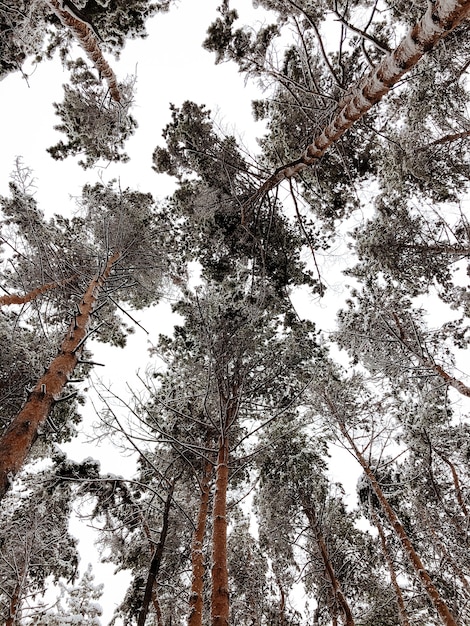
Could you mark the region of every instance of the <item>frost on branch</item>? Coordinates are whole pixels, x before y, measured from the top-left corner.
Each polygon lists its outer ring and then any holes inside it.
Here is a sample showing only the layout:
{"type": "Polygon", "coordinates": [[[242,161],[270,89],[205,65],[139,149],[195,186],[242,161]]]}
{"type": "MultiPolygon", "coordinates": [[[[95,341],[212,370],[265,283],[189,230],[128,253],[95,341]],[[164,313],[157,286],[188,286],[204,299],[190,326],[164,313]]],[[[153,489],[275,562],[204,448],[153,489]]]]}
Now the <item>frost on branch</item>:
{"type": "Polygon", "coordinates": [[[61,104],[54,103],[56,113],[61,119],[62,123],[54,127],[57,130],[66,134],[67,140],[66,144],[61,140],[47,150],[55,160],[63,160],[69,156],[84,155],[85,159],[78,162],[85,169],[92,167],[101,159],[108,161],[126,161],[130,158],[124,151],[124,143],[134,133],[137,123],[129,113],[132,102],[134,81],[130,79],[120,85],[122,100],[118,103],[112,100],[107,90],[91,72],[83,60],[80,59],[70,65],[72,72],[70,85],[64,85],[64,100],[61,104]]]}

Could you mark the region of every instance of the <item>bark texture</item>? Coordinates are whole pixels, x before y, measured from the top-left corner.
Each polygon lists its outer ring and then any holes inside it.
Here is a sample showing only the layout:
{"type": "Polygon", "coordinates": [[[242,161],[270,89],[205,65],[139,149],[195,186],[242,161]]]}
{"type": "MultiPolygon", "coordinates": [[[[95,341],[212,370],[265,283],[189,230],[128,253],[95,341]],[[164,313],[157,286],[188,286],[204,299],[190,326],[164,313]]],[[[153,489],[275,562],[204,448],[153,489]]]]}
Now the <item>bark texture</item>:
{"type": "Polygon", "coordinates": [[[229,626],[229,602],[227,556],[227,494],[229,471],[228,464],[229,450],[228,439],[226,435],[220,437],[216,471],[216,484],[214,497],[213,516],[212,559],[212,583],[211,606],[211,626],[229,626]]]}
{"type": "Polygon", "coordinates": [[[80,313],[74,318],[60,347],[58,355],[54,358],[46,372],[37,383],[20,412],[13,420],[0,439],[0,500],[3,498],[15,476],[21,468],[32,446],[38,435],[38,429],[46,420],[54,404],[59,397],[78,363],[87,335],[91,317],[102,287],[109,276],[113,266],[121,256],[116,252],[108,261],[103,273],[93,279],[83,297],[80,307],[80,313]]]}
{"type": "Polygon", "coordinates": [[[412,28],[394,51],[386,55],[383,60],[362,79],[352,87],[340,102],[332,120],[314,139],[296,161],[280,167],[266,180],[257,193],[260,197],[275,187],[283,180],[294,176],[307,167],[312,165],[356,122],[360,119],[376,104],[380,101],[401,78],[407,72],[417,64],[424,54],[432,49],[450,32],[463,22],[470,14],[470,0],[439,0],[435,2],[429,2],[427,11],[418,23],[412,28]]]}
{"type": "Polygon", "coordinates": [[[191,593],[189,601],[190,610],[188,621],[188,626],[202,626],[203,610],[203,598],[204,576],[205,571],[203,553],[203,544],[207,520],[210,490],[210,481],[213,467],[212,463],[207,462],[204,470],[203,479],[201,485],[201,495],[196,528],[194,532],[191,551],[192,571],[192,576],[191,593]]]}
{"type": "Polygon", "coordinates": [[[58,0],[48,0],[50,5],[63,24],[70,28],[82,46],[87,55],[94,64],[100,74],[107,82],[112,99],[118,103],[122,100],[116,77],[113,70],[104,57],[92,29],[87,24],[80,20],[75,18],[67,11],[62,9],[58,0]]]}
{"type": "Polygon", "coordinates": [[[56,288],[74,280],[74,278],[64,281],[54,282],[45,284],[26,293],[22,295],[12,294],[8,294],[0,297],[0,305],[21,304],[25,304],[33,300],[38,296],[48,291],[56,288]]]}

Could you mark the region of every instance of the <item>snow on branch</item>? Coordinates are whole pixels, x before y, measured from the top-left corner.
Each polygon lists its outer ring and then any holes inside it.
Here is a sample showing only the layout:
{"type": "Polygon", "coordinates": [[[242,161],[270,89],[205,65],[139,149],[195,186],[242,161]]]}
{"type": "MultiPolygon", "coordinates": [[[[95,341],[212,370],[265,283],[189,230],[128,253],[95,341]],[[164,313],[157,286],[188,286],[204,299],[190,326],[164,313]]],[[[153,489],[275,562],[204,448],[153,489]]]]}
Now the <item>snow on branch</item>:
{"type": "Polygon", "coordinates": [[[91,59],[102,77],[104,77],[108,85],[112,99],[117,102],[121,102],[121,94],[118,85],[116,75],[104,57],[97,41],[96,32],[92,25],[76,15],[72,14],[69,8],[70,2],[64,9],[64,3],[57,0],[48,0],[48,2],[63,24],[71,29],[90,59],[91,59]]]}
{"type": "Polygon", "coordinates": [[[438,0],[436,3],[429,2],[427,11],[421,19],[408,33],[395,50],[386,55],[380,63],[358,82],[351,87],[339,103],[332,120],[313,140],[298,159],[275,170],[259,189],[254,199],[260,198],[283,181],[296,175],[304,169],[318,161],[333,144],[356,122],[360,119],[389,92],[405,73],[412,69],[427,52],[434,48],[437,44],[470,15],[470,0],[438,0]]]}

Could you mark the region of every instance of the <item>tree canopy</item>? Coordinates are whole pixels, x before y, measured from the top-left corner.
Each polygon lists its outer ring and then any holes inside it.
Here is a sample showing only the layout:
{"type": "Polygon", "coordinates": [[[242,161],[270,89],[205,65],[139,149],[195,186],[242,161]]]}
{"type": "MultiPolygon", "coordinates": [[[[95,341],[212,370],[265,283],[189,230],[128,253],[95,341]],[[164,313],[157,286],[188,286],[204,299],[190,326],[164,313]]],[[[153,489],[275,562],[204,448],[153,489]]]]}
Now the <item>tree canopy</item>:
{"type": "Polygon", "coordinates": [[[146,37],[149,20],[178,9],[169,1],[20,0],[13,6],[0,3],[0,78],[47,61],[57,53],[67,73],[63,103],[53,103],[63,138],[43,148],[52,168],[67,159],[91,176],[70,208],[55,213],[37,201],[32,170],[17,157],[8,192],[0,197],[0,617],[7,626],[78,623],[99,626],[112,581],[96,585],[90,561],[107,562],[127,576],[127,590],[114,599],[113,625],[198,626],[393,626],[470,624],[470,565],[467,548],[470,510],[469,367],[469,286],[469,0],[439,0],[431,3],[258,0],[261,21],[243,23],[242,0],[222,0],[201,44],[217,64],[234,64],[245,80],[259,87],[252,114],[266,125],[257,150],[248,150],[236,133],[223,129],[206,104],[188,99],[169,105],[169,122],[155,137],[147,168],[155,181],[171,177],[174,190],[162,199],[156,181],[148,193],[92,174],[111,165],[123,174],[131,158],[126,150],[140,122],[136,77],[119,77],[119,57],[129,40],[146,37]],[[116,387],[98,380],[95,371],[111,353],[130,381],[131,333],[148,335],[147,352],[139,356],[138,386],[116,387]],[[103,470],[99,458],[69,458],[66,444],[82,437],[109,448],[136,461],[133,473],[103,470]],[[79,517],[94,530],[97,554],[84,556],[69,523],[79,517]],[[161,305],[171,301],[172,331],[162,332],[161,305]]]}

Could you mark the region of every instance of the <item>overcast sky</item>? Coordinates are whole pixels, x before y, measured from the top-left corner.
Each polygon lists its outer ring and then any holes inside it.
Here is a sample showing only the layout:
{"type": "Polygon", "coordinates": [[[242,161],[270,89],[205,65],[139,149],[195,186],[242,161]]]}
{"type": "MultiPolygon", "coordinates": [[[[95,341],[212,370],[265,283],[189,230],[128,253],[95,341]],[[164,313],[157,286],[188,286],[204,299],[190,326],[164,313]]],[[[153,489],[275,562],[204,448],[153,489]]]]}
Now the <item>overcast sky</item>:
{"type": "MultiPolygon", "coordinates": [[[[3,127],[0,154],[0,193],[6,193],[8,180],[16,155],[22,155],[26,164],[34,169],[38,186],[37,196],[46,211],[65,212],[69,195],[78,195],[83,184],[100,176],[106,181],[119,175],[123,186],[137,187],[144,191],[151,190],[157,197],[163,197],[171,191],[173,185],[166,176],[154,174],[151,169],[151,155],[157,143],[162,143],[161,130],[170,121],[169,102],[179,106],[185,99],[207,105],[220,123],[229,131],[237,131],[252,148],[256,146],[255,137],[262,134],[262,125],[254,122],[251,115],[251,100],[260,95],[253,84],[246,85],[233,64],[214,65],[214,55],[201,47],[208,26],[216,16],[217,0],[207,0],[203,3],[181,0],[166,14],[159,14],[147,23],[149,36],[146,40],[128,41],[119,61],[107,57],[120,80],[130,75],[137,75],[137,87],[133,114],[140,126],[125,148],[132,158],[127,165],[119,164],[84,172],[76,165],[78,158],[71,158],[63,162],[54,162],[45,150],[63,136],[52,128],[60,121],[54,113],[52,102],[61,102],[63,98],[62,84],[67,81],[68,75],[58,60],[40,63],[34,70],[26,65],[25,73],[31,72],[27,81],[18,73],[12,74],[0,82],[0,97],[3,127]]],[[[249,19],[262,20],[264,12],[253,9],[249,0],[239,0],[236,7],[249,19]]],[[[75,56],[81,55],[81,50],[77,47],[75,56]]]]}

